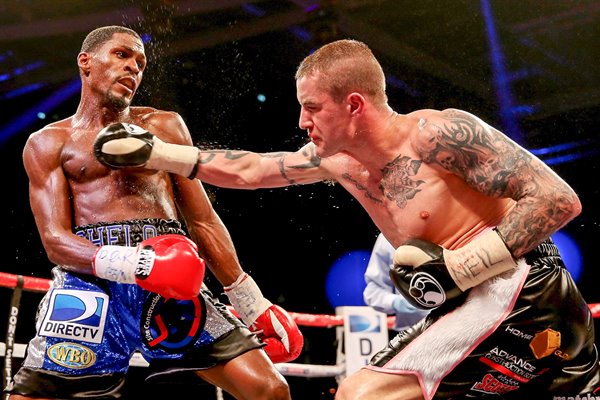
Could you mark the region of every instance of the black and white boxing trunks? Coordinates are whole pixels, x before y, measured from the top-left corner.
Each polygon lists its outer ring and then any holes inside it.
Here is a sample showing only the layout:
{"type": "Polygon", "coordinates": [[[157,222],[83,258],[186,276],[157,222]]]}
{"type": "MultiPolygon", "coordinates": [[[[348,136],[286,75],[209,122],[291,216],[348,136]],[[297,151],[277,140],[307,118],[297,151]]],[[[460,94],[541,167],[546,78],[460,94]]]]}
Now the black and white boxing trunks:
{"type": "Polygon", "coordinates": [[[442,308],[434,310],[418,324],[400,333],[381,351],[374,356],[367,368],[378,371],[397,374],[413,374],[418,378],[425,399],[463,399],[488,397],[493,398],[551,400],[558,398],[572,398],[591,395],[600,382],[599,361],[594,339],[594,328],[591,313],[565,266],[555,245],[549,239],[519,260],[515,269],[493,278],[470,290],[464,302],[454,309],[442,308]]]}

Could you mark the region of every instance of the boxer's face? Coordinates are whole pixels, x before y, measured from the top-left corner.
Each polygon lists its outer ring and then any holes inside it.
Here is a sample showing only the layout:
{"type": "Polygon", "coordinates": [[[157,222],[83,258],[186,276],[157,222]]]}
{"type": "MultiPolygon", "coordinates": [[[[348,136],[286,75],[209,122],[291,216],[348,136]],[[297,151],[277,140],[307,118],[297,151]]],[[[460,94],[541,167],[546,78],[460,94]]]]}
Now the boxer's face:
{"type": "Polygon", "coordinates": [[[309,137],[315,146],[316,154],[321,157],[326,157],[337,153],[343,150],[347,144],[346,140],[350,125],[349,126],[351,117],[346,102],[336,103],[328,91],[322,88],[327,87],[319,82],[319,73],[303,77],[297,80],[297,97],[301,107],[299,121],[299,127],[307,131],[309,137]]]}
{"type": "Polygon", "coordinates": [[[123,33],[116,33],[93,54],[91,73],[95,88],[104,98],[105,103],[119,110],[123,109],[129,106],[142,80],[144,70],[147,62],[143,44],[134,36],[123,33]]]}

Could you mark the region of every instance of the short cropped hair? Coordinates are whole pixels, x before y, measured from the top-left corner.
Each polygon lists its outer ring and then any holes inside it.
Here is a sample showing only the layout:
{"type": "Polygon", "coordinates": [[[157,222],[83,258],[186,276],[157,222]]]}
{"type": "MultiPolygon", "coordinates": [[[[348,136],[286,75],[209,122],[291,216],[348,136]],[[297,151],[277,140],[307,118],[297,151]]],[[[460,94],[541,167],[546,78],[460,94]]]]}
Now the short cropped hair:
{"type": "Polygon", "coordinates": [[[295,75],[295,80],[318,73],[322,76],[321,83],[336,102],[341,102],[346,95],[352,92],[358,92],[371,98],[372,102],[378,106],[383,106],[387,104],[385,76],[380,64],[368,46],[362,42],[350,39],[342,39],[324,45],[308,56],[300,64],[295,75]]]}
{"type": "Polygon", "coordinates": [[[105,43],[110,40],[115,33],[123,33],[131,35],[138,39],[141,43],[142,40],[138,33],[131,29],[123,26],[113,25],[109,26],[106,26],[95,29],[88,34],[82,43],[81,52],[92,52],[105,43]]]}

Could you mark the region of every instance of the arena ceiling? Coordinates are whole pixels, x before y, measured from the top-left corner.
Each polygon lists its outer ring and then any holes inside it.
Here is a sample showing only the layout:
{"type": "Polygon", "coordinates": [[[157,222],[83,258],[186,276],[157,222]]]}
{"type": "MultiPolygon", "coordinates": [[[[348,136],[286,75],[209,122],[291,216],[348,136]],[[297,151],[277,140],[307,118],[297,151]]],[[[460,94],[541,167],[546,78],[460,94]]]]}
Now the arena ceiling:
{"type": "MultiPolygon", "coordinates": [[[[600,69],[597,62],[600,50],[600,1],[586,0],[418,0],[290,0],[251,1],[235,0],[174,0],[152,1],[95,0],[79,1],[54,0],[11,0],[0,4],[0,76],[0,95],[3,102],[16,101],[37,88],[64,83],[76,76],[74,57],[85,33],[97,26],[117,23],[143,27],[164,40],[161,56],[184,57],[188,54],[234,42],[257,40],[266,35],[295,33],[299,41],[310,42],[312,46],[340,37],[351,37],[367,42],[383,61],[390,78],[387,82],[423,104],[431,104],[437,93],[450,87],[469,97],[483,109],[495,110],[500,119],[508,117],[527,122],[559,116],[575,111],[587,112],[600,108],[600,69]]],[[[278,50],[274,48],[272,57],[278,57],[278,50]]]]}

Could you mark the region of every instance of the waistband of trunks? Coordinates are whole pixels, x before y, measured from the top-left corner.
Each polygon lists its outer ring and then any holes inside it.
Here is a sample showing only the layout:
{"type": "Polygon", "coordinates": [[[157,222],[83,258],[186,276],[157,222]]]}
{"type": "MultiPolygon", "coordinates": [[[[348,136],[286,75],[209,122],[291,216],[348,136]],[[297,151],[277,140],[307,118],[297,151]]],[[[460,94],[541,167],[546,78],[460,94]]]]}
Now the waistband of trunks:
{"type": "Polygon", "coordinates": [[[554,243],[551,238],[548,238],[537,247],[526,254],[524,256],[527,262],[530,264],[536,259],[544,257],[561,257],[558,247],[554,243]]]}
{"type": "Polygon", "coordinates": [[[110,222],[106,222],[75,227],[73,230],[75,234],[88,240],[98,246],[109,245],[135,246],[144,240],[153,237],[166,234],[176,234],[187,235],[180,222],[176,220],[171,220],[156,218],[147,218],[149,219],[130,220],[110,222]]]}

